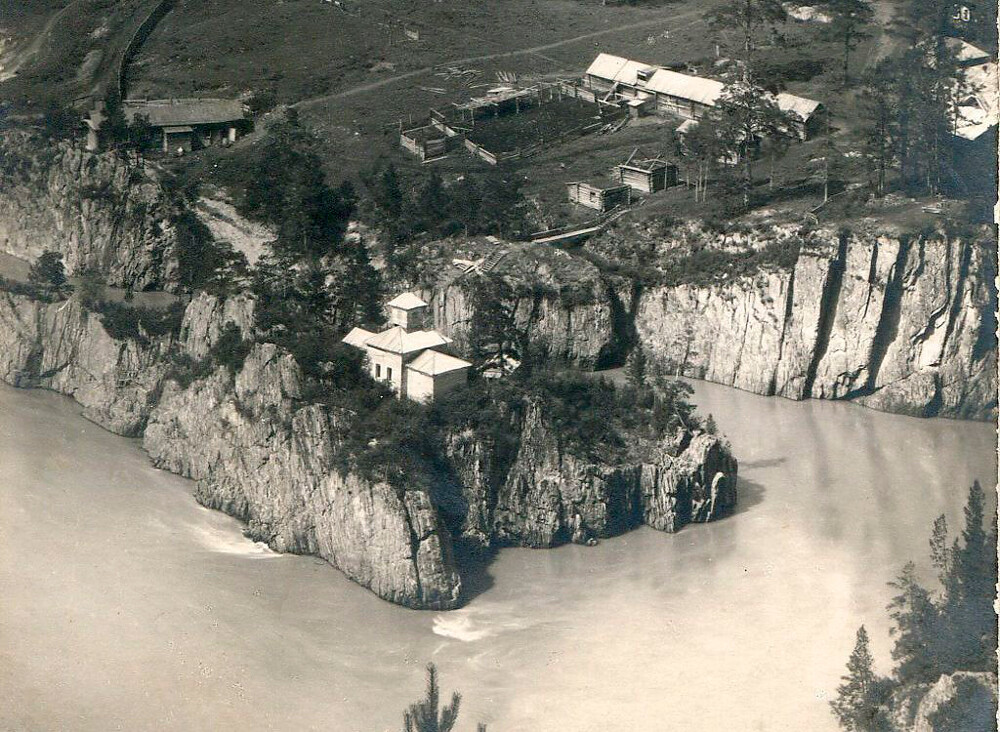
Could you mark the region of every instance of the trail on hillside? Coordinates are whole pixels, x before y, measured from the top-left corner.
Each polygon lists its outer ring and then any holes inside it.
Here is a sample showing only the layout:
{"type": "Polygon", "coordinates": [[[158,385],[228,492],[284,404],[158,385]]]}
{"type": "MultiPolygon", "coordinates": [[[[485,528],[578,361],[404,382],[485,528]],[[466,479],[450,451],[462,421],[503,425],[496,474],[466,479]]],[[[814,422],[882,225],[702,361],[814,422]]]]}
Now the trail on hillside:
{"type": "Polygon", "coordinates": [[[678,30],[701,22],[702,10],[694,10],[674,15],[669,18],[652,19],[591,32],[547,44],[527,48],[448,60],[444,60],[432,66],[427,66],[344,90],[297,102],[291,106],[300,109],[305,109],[332,100],[370,91],[404,80],[432,72],[436,68],[448,65],[458,65],[524,55],[536,55],[549,50],[614,33],[645,27],[659,25],[669,21],[698,16],[695,20],[670,30],[678,30]]]}
{"type": "Polygon", "coordinates": [[[39,52],[58,21],[72,8],[77,4],[78,0],[72,0],[63,8],[53,13],[33,40],[22,51],[14,53],[14,60],[7,69],[0,65],[0,82],[15,76],[19,69],[39,52]]]}

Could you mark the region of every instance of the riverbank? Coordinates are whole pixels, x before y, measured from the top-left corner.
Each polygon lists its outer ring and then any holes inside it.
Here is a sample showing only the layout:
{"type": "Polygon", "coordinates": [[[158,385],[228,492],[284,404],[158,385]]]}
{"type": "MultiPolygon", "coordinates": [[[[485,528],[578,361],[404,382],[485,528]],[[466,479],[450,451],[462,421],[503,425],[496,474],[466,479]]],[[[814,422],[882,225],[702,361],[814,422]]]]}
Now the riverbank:
{"type": "Polygon", "coordinates": [[[713,413],[741,458],[740,507],[734,516],[671,535],[644,529],[589,547],[567,546],[551,550],[503,549],[488,569],[487,587],[464,610],[419,614],[385,603],[316,559],[273,554],[242,536],[239,523],[192,501],[193,483],[152,468],[136,444],[81,420],[73,402],[49,393],[0,387],[0,583],[4,596],[0,633],[6,640],[0,672],[0,726],[17,728],[132,729],[397,729],[402,707],[420,694],[422,664],[435,660],[448,686],[464,692],[464,714],[502,729],[656,730],[683,707],[686,731],[705,732],[726,728],[835,730],[824,696],[836,687],[858,623],[867,623],[879,665],[889,668],[884,607],[892,591],[884,584],[911,558],[925,574],[926,536],[934,516],[943,512],[958,526],[965,485],[997,474],[993,430],[989,425],[886,415],[847,404],[776,400],[697,382],[695,398],[705,413],[713,413]],[[683,688],[671,681],[682,667],[687,681],[683,688]]]}

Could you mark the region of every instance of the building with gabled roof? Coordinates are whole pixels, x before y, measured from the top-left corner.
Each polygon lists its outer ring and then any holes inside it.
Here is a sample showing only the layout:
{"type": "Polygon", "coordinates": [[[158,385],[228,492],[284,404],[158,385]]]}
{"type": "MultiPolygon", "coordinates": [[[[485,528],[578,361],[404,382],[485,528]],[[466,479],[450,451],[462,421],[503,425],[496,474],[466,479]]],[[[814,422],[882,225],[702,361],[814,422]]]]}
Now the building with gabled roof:
{"type": "Polygon", "coordinates": [[[139,117],[145,117],[151,126],[161,133],[163,153],[179,150],[187,152],[196,148],[235,142],[238,135],[249,126],[242,102],[230,99],[188,98],[189,99],[125,100],[122,104],[122,110],[128,122],[132,123],[139,117]]]}
{"type": "Polygon", "coordinates": [[[378,334],[359,327],[353,328],[341,341],[366,352],[371,376],[376,380],[387,384],[401,397],[406,397],[416,401],[430,401],[466,383],[471,363],[438,350],[451,344],[453,340],[431,329],[424,329],[429,305],[413,293],[404,293],[388,303],[390,327],[378,334]]]}
{"type": "MultiPolygon", "coordinates": [[[[638,100],[658,113],[676,115],[686,119],[701,119],[715,106],[725,87],[721,81],[678,72],[601,52],[584,72],[584,86],[598,94],[604,94],[605,98],[616,95],[619,100],[638,100]]],[[[814,133],[823,110],[821,102],[782,92],[776,99],[779,108],[790,116],[793,129],[788,131],[802,139],[806,139],[814,133]]]]}

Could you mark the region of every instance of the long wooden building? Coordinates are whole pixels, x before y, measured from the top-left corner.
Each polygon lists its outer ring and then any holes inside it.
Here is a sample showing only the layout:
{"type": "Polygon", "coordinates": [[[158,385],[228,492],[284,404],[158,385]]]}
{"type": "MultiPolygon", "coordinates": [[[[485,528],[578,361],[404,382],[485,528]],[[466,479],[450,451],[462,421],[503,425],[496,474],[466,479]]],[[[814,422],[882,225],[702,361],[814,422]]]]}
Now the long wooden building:
{"type": "MultiPolygon", "coordinates": [[[[601,52],[584,73],[584,85],[598,96],[608,97],[615,96],[628,100],[641,99],[658,114],[679,116],[685,119],[701,119],[716,105],[725,85],[717,80],[685,74],[601,52]]],[[[825,111],[821,102],[782,92],[776,96],[777,105],[791,118],[793,129],[788,131],[801,139],[806,139],[819,130],[821,114],[825,111]]]]}

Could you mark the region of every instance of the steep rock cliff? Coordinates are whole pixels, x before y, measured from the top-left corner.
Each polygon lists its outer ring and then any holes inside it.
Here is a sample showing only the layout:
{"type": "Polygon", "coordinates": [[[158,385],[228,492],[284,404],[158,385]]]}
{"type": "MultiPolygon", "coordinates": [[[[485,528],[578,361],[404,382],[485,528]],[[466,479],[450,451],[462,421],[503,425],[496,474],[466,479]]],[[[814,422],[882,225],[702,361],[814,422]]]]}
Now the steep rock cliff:
{"type": "Polygon", "coordinates": [[[152,339],[143,344],[135,340],[116,340],[107,334],[98,316],[84,309],[76,298],[49,304],[0,291],[0,379],[16,386],[46,388],[71,396],[83,406],[83,415],[119,435],[134,436],[141,433],[149,413],[157,398],[160,382],[166,369],[165,357],[170,346],[170,338],[152,339]]]}
{"type": "Polygon", "coordinates": [[[292,357],[270,344],[255,347],[235,378],[222,367],[209,378],[182,389],[169,381],[146,427],[143,444],[156,465],[198,481],[198,501],[247,521],[252,534],[279,551],[314,554],[336,566],[349,577],[387,600],[412,607],[446,609],[457,605],[461,583],[451,555],[450,538],[426,492],[411,489],[401,494],[385,483],[368,481],[337,469],[338,415],[322,406],[299,404],[302,377],[292,357]]]}
{"type": "MultiPolygon", "coordinates": [[[[659,285],[636,286],[620,275],[585,273],[584,284],[571,299],[541,287],[532,297],[516,297],[509,303],[520,327],[535,341],[550,344],[551,354],[587,367],[612,364],[637,345],[672,373],[703,379],[762,394],[793,398],[848,399],[878,409],[915,415],[989,420],[997,416],[995,242],[987,232],[952,237],[941,232],[910,236],[870,221],[857,225],[853,234],[822,230],[811,233],[791,265],[763,267],[729,277],[711,277],[659,285]]],[[[437,327],[461,340],[474,313],[469,285],[458,280],[428,292],[437,327]]],[[[701,232],[695,247],[724,250],[732,244],[724,237],[701,232]]],[[[670,243],[667,248],[692,246],[692,242],[670,243]]],[[[774,232],[776,242],[788,232],[774,232]]],[[[768,234],[756,234],[766,244],[768,234]]]]}
{"type": "Polygon", "coordinates": [[[242,295],[226,299],[200,294],[188,304],[177,334],[116,340],[76,298],[49,304],[4,292],[0,294],[0,378],[14,385],[47,388],[75,397],[88,418],[119,434],[143,437],[143,445],[157,466],[197,480],[197,500],[246,521],[250,533],[278,550],[319,555],[386,600],[413,607],[445,609],[460,603],[461,581],[446,522],[482,544],[545,546],[612,535],[644,523],[666,531],[723,515],[735,503],[735,461],[717,439],[706,434],[680,436],[683,443],[653,446],[641,460],[610,465],[578,457],[564,448],[537,405],[511,426],[505,451],[470,433],[451,436],[448,452],[453,474],[441,476],[442,491],[403,490],[345,471],[339,452],[350,417],[332,408],[301,400],[303,377],[292,357],[271,344],[256,345],[236,374],[222,366],[183,387],[170,375],[178,354],[205,360],[228,322],[249,334],[253,326],[253,300],[242,295]],[[458,501],[449,501],[448,493],[458,491],[458,501]]]}
{"type": "Polygon", "coordinates": [[[172,208],[151,170],[112,153],[90,153],[67,143],[52,144],[25,132],[10,131],[0,134],[0,250],[32,261],[45,250],[61,252],[69,274],[87,270],[100,271],[111,285],[143,290],[170,285],[174,266],[172,255],[176,234],[172,220],[172,208]]]}
{"type": "Polygon", "coordinates": [[[682,436],[679,445],[669,442],[644,448],[642,457],[609,463],[580,457],[564,445],[538,403],[532,403],[512,430],[519,436],[513,449],[505,450],[468,432],[453,435],[449,442],[449,455],[461,484],[466,507],[461,526],[461,534],[485,543],[494,541],[502,545],[546,547],[566,542],[586,543],[593,539],[618,534],[644,524],[672,533],[690,522],[705,522],[724,515],[736,505],[736,461],[717,437],[702,433],[682,436]]]}

